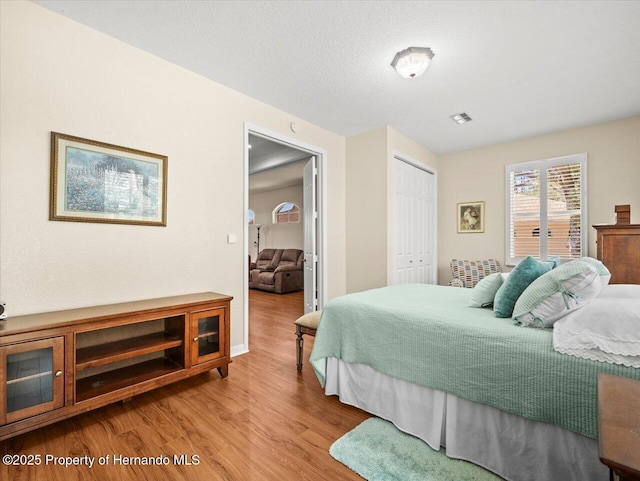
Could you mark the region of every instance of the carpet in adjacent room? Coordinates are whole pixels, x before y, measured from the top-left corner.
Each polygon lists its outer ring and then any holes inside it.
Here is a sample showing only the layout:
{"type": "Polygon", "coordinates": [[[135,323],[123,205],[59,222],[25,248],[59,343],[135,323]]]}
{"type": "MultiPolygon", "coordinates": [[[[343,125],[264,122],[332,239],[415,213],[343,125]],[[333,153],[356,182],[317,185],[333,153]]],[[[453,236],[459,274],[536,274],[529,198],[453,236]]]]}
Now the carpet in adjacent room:
{"type": "Polygon", "coordinates": [[[499,481],[501,478],[478,466],[468,462],[448,458],[443,451],[435,451],[422,441],[397,429],[393,424],[378,418],[370,418],[337,440],[330,448],[330,455],[364,478],[369,481],[499,481]]]}

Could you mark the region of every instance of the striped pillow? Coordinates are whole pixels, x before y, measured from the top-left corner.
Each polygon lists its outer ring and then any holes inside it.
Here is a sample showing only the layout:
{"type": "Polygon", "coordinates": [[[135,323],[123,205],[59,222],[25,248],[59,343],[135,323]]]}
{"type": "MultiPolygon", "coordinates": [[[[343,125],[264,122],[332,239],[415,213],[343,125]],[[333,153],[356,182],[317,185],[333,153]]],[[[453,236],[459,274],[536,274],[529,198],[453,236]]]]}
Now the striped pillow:
{"type": "Polygon", "coordinates": [[[578,260],[586,262],[590,264],[595,267],[601,277],[602,284],[603,286],[608,285],[611,277],[611,274],[607,267],[600,261],[596,259],[589,257],[583,257],[578,260]]]}
{"type": "Polygon", "coordinates": [[[513,317],[516,322],[526,326],[537,327],[552,327],[556,321],[571,312],[584,306],[593,300],[600,292],[602,285],[601,277],[595,266],[590,263],[578,259],[564,264],[539,277],[529,285],[518,299],[514,308],[513,317]]]}
{"type": "Polygon", "coordinates": [[[495,259],[491,259],[472,261],[467,260],[453,259],[450,263],[451,270],[453,279],[449,282],[449,286],[472,288],[482,279],[487,276],[494,273],[501,272],[500,262],[495,259]]]}

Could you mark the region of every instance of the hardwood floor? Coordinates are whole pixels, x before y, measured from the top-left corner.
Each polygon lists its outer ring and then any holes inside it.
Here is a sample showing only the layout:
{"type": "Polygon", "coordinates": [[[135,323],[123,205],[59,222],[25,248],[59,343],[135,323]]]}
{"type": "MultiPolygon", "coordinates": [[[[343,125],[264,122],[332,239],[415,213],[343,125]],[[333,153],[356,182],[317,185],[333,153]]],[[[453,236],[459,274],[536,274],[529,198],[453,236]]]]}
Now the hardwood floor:
{"type": "MultiPolygon", "coordinates": [[[[228,377],[223,379],[214,371],[134,397],[130,402],[116,404],[54,424],[0,443],[0,454],[41,455],[40,465],[0,466],[0,480],[23,481],[77,481],[164,480],[207,481],[362,480],[359,476],[331,458],[327,449],[337,439],[370,416],[358,409],[341,404],[335,397],[325,396],[308,361],[314,338],[305,335],[305,356],[302,374],[296,371],[294,321],[303,311],[302,292],[282,295],[250,290],[250,353],[233,358],[228,377]],[[116,456],[121,456],[120,461],[135,457],[145,460],[165,455],[163,466],[125,465],[116,463],[116,456]],[[95,460],[91,468],[86,465],[66,467],[54,464],[46,456],[69,457],[79,461],[95,460]],[[177,463],[173,456],[182,456],[192,465],[177,463]],[[108,455],[108,464],[99,465],[98,460],[104,462],[108,455]]],[[[234,312],[231,322],[241,322],[241,313],[234,312]]]]}

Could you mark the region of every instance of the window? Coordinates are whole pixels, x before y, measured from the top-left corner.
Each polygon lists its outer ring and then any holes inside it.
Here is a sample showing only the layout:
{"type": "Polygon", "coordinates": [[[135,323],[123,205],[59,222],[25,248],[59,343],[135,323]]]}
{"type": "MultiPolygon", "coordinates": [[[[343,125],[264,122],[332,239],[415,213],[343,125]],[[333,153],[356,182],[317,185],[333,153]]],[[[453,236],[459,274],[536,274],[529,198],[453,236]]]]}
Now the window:
{"type": "Polygon", "coordinates": [[[283,203],[276,207],[273,212],[273,224],[290,223],[294,223],[299,222],[299,208],[296,204],[288,202],[289,203],[283,203]]]}
{"type": "Polygon", "coordinates": [[[506,166],[506,228],[507,265],[516,265],[523,257],[530,256],[543,260],[549,258],[570,259],[582,257],[586,251],[587,218],[586,211],[586,174],[587,158],[586,154],[579,154],[564,157],[510,165],[506,166]]]}
{"type": "Polygon", "coordinates": [[[250,225],[254,225],[255,218],[255,214],[254,211],[249,209],[248,212],[248,224],[250,225]]]}

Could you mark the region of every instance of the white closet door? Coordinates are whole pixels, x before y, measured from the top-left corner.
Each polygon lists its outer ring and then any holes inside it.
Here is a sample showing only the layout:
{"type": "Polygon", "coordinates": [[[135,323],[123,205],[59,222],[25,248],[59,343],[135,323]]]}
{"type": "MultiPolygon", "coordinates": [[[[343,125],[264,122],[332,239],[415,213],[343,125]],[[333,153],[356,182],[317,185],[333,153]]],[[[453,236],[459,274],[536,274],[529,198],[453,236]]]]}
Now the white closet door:
{"type": "Polygon", "coordinates": [[[393,253],[392,268],[393,272],[392,279],[392,284],[415,283],[435,283],[434,248],[435,218],[434,212],[435,190],[434,175],[410,164],[398,158],[394,158],[392,171],[393,179],[393,203],[392,226],[393,231],[392,246],[393,253]]]}

